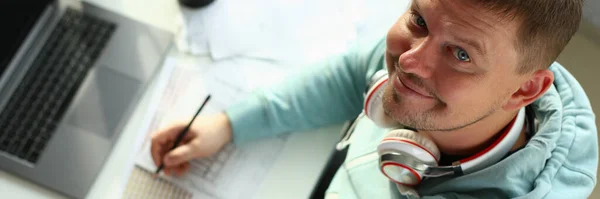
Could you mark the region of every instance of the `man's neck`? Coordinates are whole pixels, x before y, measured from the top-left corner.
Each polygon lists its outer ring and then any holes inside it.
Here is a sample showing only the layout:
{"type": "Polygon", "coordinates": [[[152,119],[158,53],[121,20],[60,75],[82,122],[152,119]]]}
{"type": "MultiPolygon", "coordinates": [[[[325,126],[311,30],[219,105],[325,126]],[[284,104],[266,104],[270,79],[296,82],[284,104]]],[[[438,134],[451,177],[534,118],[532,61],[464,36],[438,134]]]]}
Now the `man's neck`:
{"type": "MultiPolygon", "coordinates": [[[[512,113],[499,113],[493,114],[482,120],[470,126],[454,131],[445,131],[441,132],[435,131],[419,131],[419,133],[428,137],[436,144],[440,151],[444,154],[462,156],[469,156],[483,150],[492,144],[497,137],[516,116],[517,112],[512,113]]],[[[526,142],[525,128],[524,127],[517,141],[512,147],[511,151],[524,145],[526,142]]]]}

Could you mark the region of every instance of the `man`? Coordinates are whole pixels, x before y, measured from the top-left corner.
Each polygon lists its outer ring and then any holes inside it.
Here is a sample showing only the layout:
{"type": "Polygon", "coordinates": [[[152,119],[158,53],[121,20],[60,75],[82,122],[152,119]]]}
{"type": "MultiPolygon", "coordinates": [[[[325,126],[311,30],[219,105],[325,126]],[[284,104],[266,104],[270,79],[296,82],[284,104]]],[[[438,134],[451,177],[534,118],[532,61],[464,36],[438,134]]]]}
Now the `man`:
{"type": "MultiPolygon", "coordinates": [[[[363,109],[364,91],[377,71],[387,70],[389,82],[384,89],[381,103],[387,119],[414,130],[437,146],[441,155],[439,164],[448,166],[467,157],[472,157],[489,149],[516,118],[518,111],[526,107],[535,121],[528,121],[517,132],[517,138],[499,161],[468,174],[425,178],[417,185],[411,187],[420,197],[428,198],[586,198],[594,188],[598,160],[597,131],[589,102],[584,92],[573,77],[560,65],[554,61],[576,31],[581,17],[582,0],[414,0],[408,9],[389,30],[385,39],[374,42],[361,42],[348,53],[317,63],[301,75],[282,84],[261,90],[245,101],[229,108],[223,113],[197,120],[185,139],[185,144],[172,151],[167,151],[179,130],[185,127],[185,122],[176,124],[154,133],[151,152],[157,165],[164,161],[166,174],[183,174],[188,168],[188,160],[212,155],[228,142],[239,144],[255,139],[292,131],[299,131],[354,119],[363,109]]],[[[397,186],[380,171],[377,153],[377,147],[389,130],[375,125],[365,116],[357,122],[344,165],[339,169],[327,191],[327,198],[402,198],[411,196],[405,186],[397,186]]]]}

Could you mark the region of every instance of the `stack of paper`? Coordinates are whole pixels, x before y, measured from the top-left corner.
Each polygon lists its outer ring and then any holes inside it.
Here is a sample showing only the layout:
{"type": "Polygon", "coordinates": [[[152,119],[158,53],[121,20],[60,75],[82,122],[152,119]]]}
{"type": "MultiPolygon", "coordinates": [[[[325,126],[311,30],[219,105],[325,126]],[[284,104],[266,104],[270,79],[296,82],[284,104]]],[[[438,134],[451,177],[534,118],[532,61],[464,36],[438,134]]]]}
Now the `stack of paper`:
{"type": "Polygon", "coordinates": [[[190,49],[206,49],[214,60],[220,60],[242,56],[283,61],[298,61],[311,62],[333,54],[343,52],[359,37],[375,35],[383,36],[391,26],[406,9],[410,1],[406,0],[243,0],[216,0],[212,5],[196,10],[185,10],[184,24],[185,40],[190,49]]]}

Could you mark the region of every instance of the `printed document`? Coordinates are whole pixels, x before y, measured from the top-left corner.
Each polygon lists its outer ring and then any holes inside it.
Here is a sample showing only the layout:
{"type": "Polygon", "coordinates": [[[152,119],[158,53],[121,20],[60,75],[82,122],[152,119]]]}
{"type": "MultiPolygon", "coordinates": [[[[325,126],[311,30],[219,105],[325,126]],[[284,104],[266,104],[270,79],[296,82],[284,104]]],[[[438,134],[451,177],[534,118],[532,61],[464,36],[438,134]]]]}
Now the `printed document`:
{"type": "MultiPolygon", "coordinates": [[[[186,67],[178,66],[174,67],[161,99],[149,125],[145,141],[135,160],[136,166],[154,174],[157,167],[152,160],[150,152],[150,136],[152,132],[176,120],[184,120],[189,121],[204,99],[210,92],[211,98],[199,115],[205,115],[218,112],[248,96],[256,88],[279,81],[285,77],[286,72],[280,67],[274,64],[257,61],[238,59],[233,59],[202,67],[186,67]]],[[[192,198],[213,198],[217,199],[240,198],[252,198],[273,165],[287,140],[287,136],[283,136],[262,140],[245,145],[239,148],[230,144],[225,147],[213,157],[195,160],[190,162],[190,169],[183,177],[160,175],[161,180],[165,180],[192,194],[192,198]]]]}

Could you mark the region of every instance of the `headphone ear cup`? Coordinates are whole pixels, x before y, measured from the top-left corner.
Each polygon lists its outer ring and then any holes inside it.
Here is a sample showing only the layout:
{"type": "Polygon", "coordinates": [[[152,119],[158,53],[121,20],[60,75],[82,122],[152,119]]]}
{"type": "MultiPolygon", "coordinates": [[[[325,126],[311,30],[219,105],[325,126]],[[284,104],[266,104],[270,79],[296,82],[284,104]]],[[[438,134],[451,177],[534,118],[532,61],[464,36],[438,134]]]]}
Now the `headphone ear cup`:
{"type": "Polygon", "coordinates": [[[384,75],[371,86],[365,97],[364,106],[364,112],[367,117],[380,127],[385,128],[390,128],[397,127],[400,125],[391,118],[386,115],[384,111],[383,104],[383,96],[385,88],[388,82],[388,76],[384,75]]]}
{"type": "Polygon", "coordinates": [[[378,151],[380,155],[384,153],[391,152],[400,152],[404,154],[409,154],[414,157],[419,159],[425,163],[431,165],[437,165],[441,155],[437,147],[434,142],[430,140],[426,137],[418,133],[411,130],[405,129],[396,129],[387,133],[386,135],[378,147],[378,151]]]}

